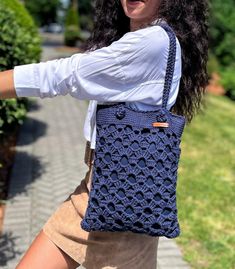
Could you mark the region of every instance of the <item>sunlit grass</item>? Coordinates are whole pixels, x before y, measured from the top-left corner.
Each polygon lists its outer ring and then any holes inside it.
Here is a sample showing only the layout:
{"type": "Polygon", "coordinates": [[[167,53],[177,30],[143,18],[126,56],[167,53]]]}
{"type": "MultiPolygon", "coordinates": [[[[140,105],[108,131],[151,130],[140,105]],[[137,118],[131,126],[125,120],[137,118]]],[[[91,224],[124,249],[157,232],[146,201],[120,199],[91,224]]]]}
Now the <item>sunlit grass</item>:
{"type": "Polygon", "coordinates": [[[207,106],[205,113],[197,115],[190,125],[186,127],[181,144],[182,151],[180,163],[177,191],[177,200],[181,230],[181,236],[177,239],[177,243],[181,246],[186,260],[188,260],[193,268],[202,269],[235,269],[235,103],[223,96],[217,96],[207,95],[207,106]]]}

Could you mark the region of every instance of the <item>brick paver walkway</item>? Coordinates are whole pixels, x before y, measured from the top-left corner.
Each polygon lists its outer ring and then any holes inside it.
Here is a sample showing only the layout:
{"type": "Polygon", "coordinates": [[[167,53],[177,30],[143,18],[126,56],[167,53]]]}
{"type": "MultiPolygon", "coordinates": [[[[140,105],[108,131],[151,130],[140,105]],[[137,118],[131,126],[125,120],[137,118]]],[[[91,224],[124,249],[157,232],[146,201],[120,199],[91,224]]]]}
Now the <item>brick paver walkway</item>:
{"type": "Polygon", "coordinates": [[[49,216],[70,192],[78,185],[85,174],[86,168],[83,162],[84,150],[84,139],[82,135],[82,127],[86,110],[86,104],[75,100],[69,97],[58,97],[54,99],[38,100],[34,110],[30,111],[22,129],[18,142],[14,168],[12,172],[9,198],[7,203],[4,221],[3,239],[0,244],[1,260],[0,266],[4,264],[7,259],[7,266],[2,268],[13,269],[16,263],[25,251],[44,223],[49,216]]]}

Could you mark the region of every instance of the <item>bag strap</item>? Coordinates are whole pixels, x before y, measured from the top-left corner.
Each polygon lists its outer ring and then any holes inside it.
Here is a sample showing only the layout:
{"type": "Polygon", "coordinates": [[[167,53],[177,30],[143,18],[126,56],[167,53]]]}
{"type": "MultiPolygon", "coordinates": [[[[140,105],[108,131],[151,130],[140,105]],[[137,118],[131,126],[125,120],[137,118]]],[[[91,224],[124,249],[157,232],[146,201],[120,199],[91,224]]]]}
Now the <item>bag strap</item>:
{"type": "Polygon", "coordinates": [[[169,40],[169,52],[166,71],[165,77],[163,94],[162,101],[162,108],[167,108],[167,104],[171,87],[173,79],[174,71],[175,67],[176,51],[176,37],[173,30],[172,29],[167,23],[161,22],[157,24],[157,25],[161,26],[166,32],[168,34],[169,40]]]}

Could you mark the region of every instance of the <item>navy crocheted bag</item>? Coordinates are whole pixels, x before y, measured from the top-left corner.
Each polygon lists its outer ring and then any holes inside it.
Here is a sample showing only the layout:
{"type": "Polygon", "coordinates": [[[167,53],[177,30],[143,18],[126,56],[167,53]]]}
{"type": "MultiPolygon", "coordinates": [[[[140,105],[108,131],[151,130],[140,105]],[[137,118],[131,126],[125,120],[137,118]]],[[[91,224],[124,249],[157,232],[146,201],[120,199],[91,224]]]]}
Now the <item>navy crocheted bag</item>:
{"type": "Polygon", "coordinates": [[[84,218],[81,222],[81,227],[87,231],[128,231],[147,234],[151,236],[165,236],[169,238],[174,238],[180,235],[180,228],[177,216],[176,193],[178,163],[181,150],[180,146],[181,138],[185,124],[185,117],[171,113],[166,107],[173,77],[176,53],[176,39],[173,31],[166,22],[159,24],[167,32],[170,42],[169,53],[163,95],[162,107],[153,111],[141,111],[132,109],[123,103],[102,105],[97,106],[97,136],[91,187],[87,209],[84,218]]]}

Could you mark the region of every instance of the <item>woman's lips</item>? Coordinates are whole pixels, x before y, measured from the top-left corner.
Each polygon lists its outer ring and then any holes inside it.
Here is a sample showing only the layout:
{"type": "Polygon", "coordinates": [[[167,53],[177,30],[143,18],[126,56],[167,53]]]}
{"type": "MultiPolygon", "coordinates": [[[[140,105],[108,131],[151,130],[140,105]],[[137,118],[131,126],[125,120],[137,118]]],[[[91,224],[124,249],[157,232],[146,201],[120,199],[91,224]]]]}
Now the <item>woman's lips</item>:
{"type": "Polygon", "coordinates": [[[135,6],[143,3],[145,1],[141,0],[127,0],[128,5],[133,6],[135,6]]]}

